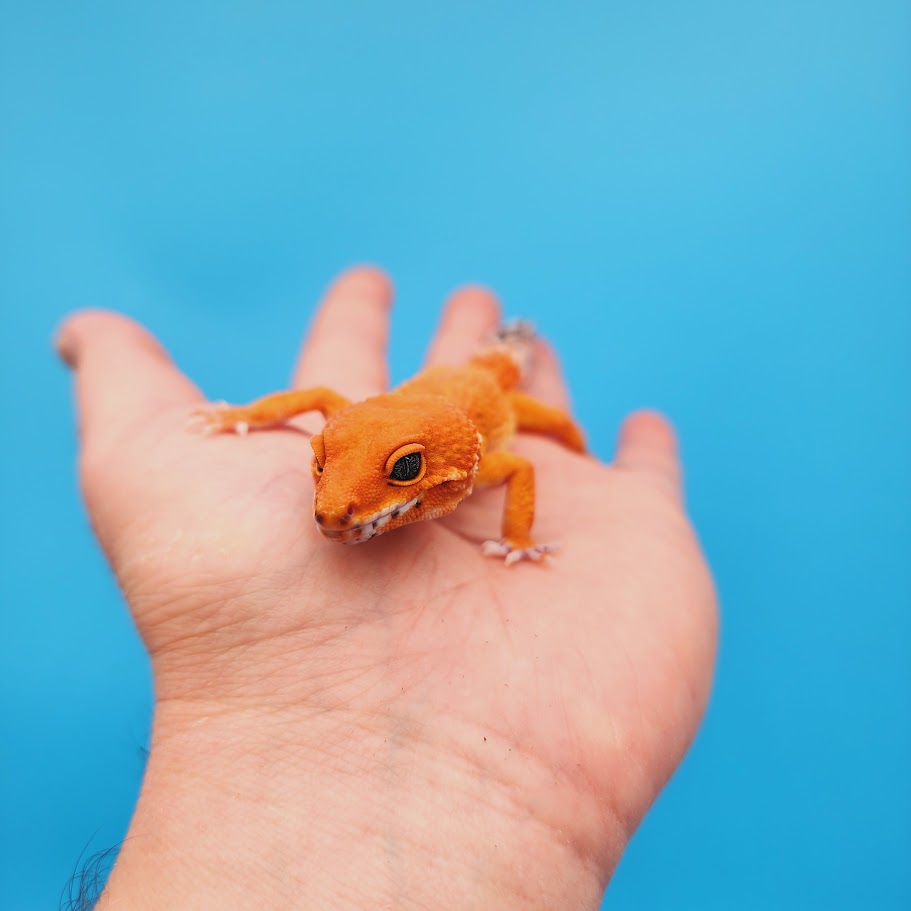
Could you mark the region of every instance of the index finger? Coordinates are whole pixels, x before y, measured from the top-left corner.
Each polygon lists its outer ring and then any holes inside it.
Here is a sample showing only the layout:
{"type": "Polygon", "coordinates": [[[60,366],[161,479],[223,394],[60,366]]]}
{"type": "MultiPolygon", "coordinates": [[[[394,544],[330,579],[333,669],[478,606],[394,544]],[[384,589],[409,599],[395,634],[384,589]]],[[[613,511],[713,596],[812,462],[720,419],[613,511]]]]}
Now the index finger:
{"type": "Polygon", "coordinates": [[[293,380],[293,387],[327,386],[355,401],[384,392],[388,384],[388,370],[386,359],[392,291],[391,282],[383,272],[373,267],[357,267],[342,274],[330,287],[316,315],[298,360],[293,380]]]}

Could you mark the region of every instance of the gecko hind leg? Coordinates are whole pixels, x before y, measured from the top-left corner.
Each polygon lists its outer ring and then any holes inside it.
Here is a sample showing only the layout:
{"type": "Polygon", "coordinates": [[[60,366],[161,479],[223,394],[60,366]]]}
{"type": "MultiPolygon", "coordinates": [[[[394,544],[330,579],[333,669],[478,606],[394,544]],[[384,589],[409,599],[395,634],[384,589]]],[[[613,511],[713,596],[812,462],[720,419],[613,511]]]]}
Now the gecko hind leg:
{"type": "Polygon", "coordinates": [[[517,422],[517,430],[549,436],[573,451],[584,453],[586,449],[584,435],[576,423],[564,412],[559,409],[547,405],[523,393],[510,392],[509,396],[517,422]]]}

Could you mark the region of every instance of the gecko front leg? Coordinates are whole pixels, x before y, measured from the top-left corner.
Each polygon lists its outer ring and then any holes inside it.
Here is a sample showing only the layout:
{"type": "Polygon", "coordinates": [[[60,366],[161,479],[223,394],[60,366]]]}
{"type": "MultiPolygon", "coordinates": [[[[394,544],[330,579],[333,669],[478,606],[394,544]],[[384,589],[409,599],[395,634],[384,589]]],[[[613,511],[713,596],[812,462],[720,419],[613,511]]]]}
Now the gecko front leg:
{"type": "Polygon", "coordinates": [[[244,436],[249,430],[280,426],[293,417],[307,412],[318,411],[327,419],[350,405],[349,400],[324,386],[306,390],[296,390],[277,393],[264,397],[244,406],[233,406],[225,404],[217,404],[198,409],[191,415],[190,421],[208,434],[231,432],[244,436]]]}
{"type": "Polygon", "coordinates": [[[556,544],[535,544],[530,535],[534,516],[535,494],[533,465],[526,458],[511,452],[496,450],[486,454],[481,460],[476,481],[480,485],[489,486],[506,483],[506,501],[502,524],[502,538],[498,541],[487,541],[482,546],[482,553],[486,556],[504,557],[507,565],[526,559],[537,562],[558,548],[556,544]]]}

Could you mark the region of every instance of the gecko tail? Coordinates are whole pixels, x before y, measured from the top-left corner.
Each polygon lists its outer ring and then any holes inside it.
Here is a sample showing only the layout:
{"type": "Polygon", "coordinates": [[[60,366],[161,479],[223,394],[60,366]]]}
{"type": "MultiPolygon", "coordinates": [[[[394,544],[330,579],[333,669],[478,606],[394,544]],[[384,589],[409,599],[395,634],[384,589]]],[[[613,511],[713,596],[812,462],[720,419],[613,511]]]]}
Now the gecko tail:
{"type": "Polygon", "coordinates": [[[524,320],[514,320],[502,325],[483,348],[471,359],[471,363],[488,369],[495,373],[500,384],[505,389],[515,388],[530,368],[534,344],[537,335],[533,324],[524,320]]]}

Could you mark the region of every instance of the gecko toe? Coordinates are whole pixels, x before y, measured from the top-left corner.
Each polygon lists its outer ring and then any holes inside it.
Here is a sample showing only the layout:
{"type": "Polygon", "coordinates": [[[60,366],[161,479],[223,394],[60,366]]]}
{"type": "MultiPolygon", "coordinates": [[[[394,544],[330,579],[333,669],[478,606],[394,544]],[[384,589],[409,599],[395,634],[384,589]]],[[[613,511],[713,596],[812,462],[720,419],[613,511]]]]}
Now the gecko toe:
{"type": "Polygon", "coordinates": [[[250,430],[248,422],[235,420],[232,415],[234,409],[225,402],[216,402],[205,406],[194,409],[188,417],[186,424],[188,430],[207,436],[212,436],[226,432],[244,435],[250,430]]]}
{"type": "Polygon", "coordinates": [[[546,562],[548,556],[559,549],[559,545],[554,543],[540,544],[530,544],[524,547],[513,544],[506,540],[494,541],[483,542],[481,550],[484,556],[499,557],[504,558],[504,565],[509,566],[524,560],[532,562],[546,562]]]}

